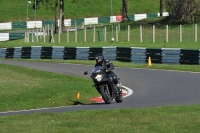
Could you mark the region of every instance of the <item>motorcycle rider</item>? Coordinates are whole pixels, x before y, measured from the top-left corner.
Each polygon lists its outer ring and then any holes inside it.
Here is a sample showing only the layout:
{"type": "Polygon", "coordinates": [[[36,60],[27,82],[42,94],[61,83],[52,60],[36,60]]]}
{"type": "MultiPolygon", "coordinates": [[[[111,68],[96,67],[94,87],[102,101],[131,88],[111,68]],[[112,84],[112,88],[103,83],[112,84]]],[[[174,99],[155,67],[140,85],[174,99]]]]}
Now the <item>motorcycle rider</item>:
{"type": "Polygon", "coordinates": [[[114,79],[114,83],[119,87],[117,87],[118,89],[121,85],[120,82],[119,82],[117,77],[112,70],[114,69],[114,65],[113,64],[110,60],[104,59],[104,58],[103,54],[99,53],[100,54],[96,54],[95,57],[96,62],[95,67],[98,66],[103,66],[109,71],[107,73],[112,75],[113,79],[114,79]]]}

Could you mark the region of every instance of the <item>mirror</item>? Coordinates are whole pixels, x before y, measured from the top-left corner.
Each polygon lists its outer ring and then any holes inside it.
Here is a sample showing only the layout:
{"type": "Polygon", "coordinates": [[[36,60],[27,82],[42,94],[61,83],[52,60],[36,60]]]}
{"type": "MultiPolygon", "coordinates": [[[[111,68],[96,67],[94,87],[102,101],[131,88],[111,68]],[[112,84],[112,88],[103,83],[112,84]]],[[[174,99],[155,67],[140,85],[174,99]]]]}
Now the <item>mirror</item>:
{"type": "Polygon", "coordinates": [[[89,73],[86,71],[85,70],[84,75],[87,75],[89,73]]]}

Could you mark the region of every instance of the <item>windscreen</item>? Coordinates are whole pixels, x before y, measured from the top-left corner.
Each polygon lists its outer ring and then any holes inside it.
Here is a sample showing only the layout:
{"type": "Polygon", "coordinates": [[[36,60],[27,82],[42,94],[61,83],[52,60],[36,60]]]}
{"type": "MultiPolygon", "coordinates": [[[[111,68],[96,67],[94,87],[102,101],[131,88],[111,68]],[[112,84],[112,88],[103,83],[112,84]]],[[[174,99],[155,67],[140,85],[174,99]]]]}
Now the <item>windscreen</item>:
{"type": "Polygon", "coordinates": [[[96,66],[93,70],[92,72],[94,73],[98,73],[102,71],[101,70],[104,68],[101,66],[96,66]]]}

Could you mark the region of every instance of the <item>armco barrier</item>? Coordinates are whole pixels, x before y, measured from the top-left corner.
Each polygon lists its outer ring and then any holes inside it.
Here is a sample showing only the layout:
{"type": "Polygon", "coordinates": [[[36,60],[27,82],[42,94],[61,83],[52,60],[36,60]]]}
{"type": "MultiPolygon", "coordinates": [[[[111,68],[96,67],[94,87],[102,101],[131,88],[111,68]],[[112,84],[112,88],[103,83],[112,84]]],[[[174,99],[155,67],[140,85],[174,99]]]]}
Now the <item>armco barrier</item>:
{"type": "Polygon", "coordinates": [[[151,62],[156,63],[162,63],[162,53],[161,55],[162,51],[161,49],[151,49],[147,48],[146,51],[146,61],[150,56],[151,58],[151,62]]]}
{"type": "Polygon", "coordinates": [[[89,54],[89,47],[77,47],[76,54],[76,59],[79,60],[88,60],[89,54]]]}
{"type": "Polygon", "coordinates": [[[41,56],[40,54],[41,59],[52,59],[52,52],[53,48],[51,47],[42,47],[41,50],[41,56]]]}
{"type": "Polygon", "coordinates": [[[199,64],[199,50],[190,50],[182,49],[180,52],[180,64],[199,64]]]}
{"type": "Polygon", "coordinates": [[[30,59],[31,57],[32,50],[31,52],[32,48],[30,47],[22,47],[21,54],[22,52],[21,57],[23,59],[30,59]]]}
{"type": "Polygon", "coordinates": [[[131,62],[131,48],[129,48],[117,47],[116,55],[117,53],[116,58],[116,60],[124,62],[131,62]]]}
{"type": "Polygon", "coordinates": [[[76,52],[77,48],[76,47],[72,48],[74,47],[65,47],[63,53],[63,58],[64,60],[71,59],[76,59],[76,52]]]}
{"type": "Polygon", "coordinates": [[[146,63],[148,62],[148,58],[151,57],[151,62],[153,63],[174,64],[200,64],[200,50],[191,50],[175,48],[165,48],[157,49],[147,48],[133,47],[129,48],[125,47],[101,47],[103,48],[97,47],[69,47],[59,46],[47,47],[37,46],[33,46],[31,47],[24,47],[4,48],[0,48],[0,58],[12,58],[33,59],[49,59],[66,60],[70,59],[83,60],[94,60],[97,53],[101,53],[104,55],[105,59],[114,60],[125,62],[142,63],[146,63]]]}
{"type": "Polygon", "coordinates": [[[94,47],[92,48],[90,48],[89,51],[89,55],[88,59],[90,60],[94,60],[95,59],[95,55],[98,53],[102,53],[103,49],[104,48],[94,47]]]}
{"type": "Polygon", "coordinates": [[[41,57],[42,51],[41,53],[42,47],[43,46],[32,46],[31,49],[31,59],[40,59],[41,57]]]}
{"type": "Polygon", "coordinates": [[[162,63],[173,64],[178,64],[179,62],[180,57],[180,53],[181,49],[179,48],[162,48],[162,63]]]}
{"type": "Polygon", "coordinates": [[[52,59],[63,59],[63,56],[64,46],[53,46],[52,49],[53,47],[52,52],[52,59]]]}
{"type": "Polygon", "coordinates": [[[0,58],[5,58],[6,54],[7,48],[1,48],[0,51],[0,58]]]}
{"type": "Polygon", "coordinates": [[[105,59],[112,60],[116,60],[116,47],[103,47],[103,54],[105,59]]]}
{"type": "Polygon", "coordinates": [[[146,48],[132,47],[131,50],[131,62],[136,63],[146,63],[147,58],[146,55],[146,48]]]}

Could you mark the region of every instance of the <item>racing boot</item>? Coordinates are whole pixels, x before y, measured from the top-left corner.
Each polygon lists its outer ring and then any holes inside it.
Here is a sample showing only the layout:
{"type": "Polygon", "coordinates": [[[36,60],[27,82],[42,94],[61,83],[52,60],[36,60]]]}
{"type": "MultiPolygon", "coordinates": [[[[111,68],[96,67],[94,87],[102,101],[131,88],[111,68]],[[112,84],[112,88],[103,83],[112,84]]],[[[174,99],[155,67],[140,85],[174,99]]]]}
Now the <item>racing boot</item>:
{"type": "Polygon", "coordinates": [[[117,93],[122,94],[121,84],[122,83],[118,82],[117,87],[117,93]]]}
{"type": "Polygon", "coordinates": [[[118,82],[117,87],[120,88],[121,88],[121,84],[122,83],[118,82]]]}

